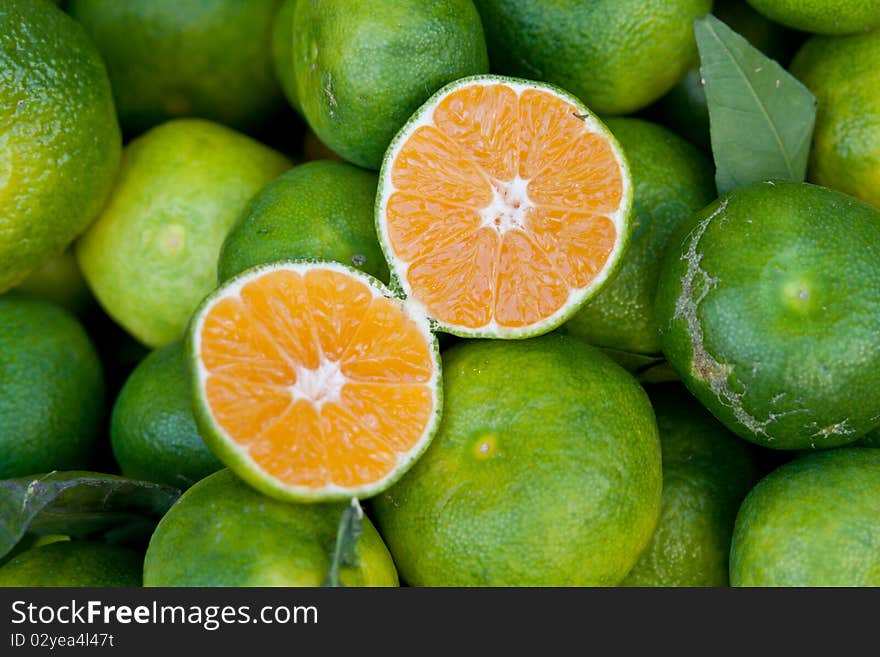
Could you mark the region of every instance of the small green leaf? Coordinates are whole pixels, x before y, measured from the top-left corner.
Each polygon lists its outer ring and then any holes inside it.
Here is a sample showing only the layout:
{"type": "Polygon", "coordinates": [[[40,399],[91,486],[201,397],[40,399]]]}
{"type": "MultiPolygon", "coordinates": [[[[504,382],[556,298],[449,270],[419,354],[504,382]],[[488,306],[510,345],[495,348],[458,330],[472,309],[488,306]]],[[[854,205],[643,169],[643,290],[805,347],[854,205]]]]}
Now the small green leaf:
{"type": "Polygon", "coordinates": [[[108,530],[122,536],[153,526],[181,494],[180,490],[163,485],[106,474],[81,471],[55,471],[50,473],[0,481],[0,557],[9,552],[28,531],[38,534],[65,534],[73,536],[91,536],[108,530]]]}
{"type": "Polygon", "coordinates": [[[716,186],[722,195],[734,189],[757,181],[783,179],[801,182],[805,179],[807,162],[816,114],[816,99],[807,88],[777,63],[750,45],[748,41],[711,14],[695,20],[694,26],[701,62],[700,70],[705,88],[709,112],[711,142],[716,168],[716,186]]]}
{"type": "Polygon", "coordinates": [[[327,587],[344,587],[340,579],[341,569],[345,567],[352,568],[358,566],[357,543],[362,532],[363,520],[363,511],[357,499],[353,498],[350,503],[342,512],[338,526],[336,537],[330,556],[330,561],[328,573],[323,585],[327,587]]]}

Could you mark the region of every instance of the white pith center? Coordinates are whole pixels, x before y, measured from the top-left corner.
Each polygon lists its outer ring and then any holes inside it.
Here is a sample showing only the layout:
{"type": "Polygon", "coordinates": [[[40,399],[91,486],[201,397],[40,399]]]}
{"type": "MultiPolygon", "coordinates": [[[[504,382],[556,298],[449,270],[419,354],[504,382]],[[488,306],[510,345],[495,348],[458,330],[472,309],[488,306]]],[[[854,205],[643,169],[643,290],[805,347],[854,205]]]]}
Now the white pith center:
{"type": "Polygon", "coordinates": [[[481,210],[482,225],[493,228],[502,234],[512,229],[523,229],[526,224],[526,220],[529,210],[535,206],[528,197],[527,188],[529,181],[521,178],[517,175],[510,181],[493,180],[492,186],[493,198],[489,205],[481,210]]]}
{"type": "Polygon", "coordinates": [[[309,369],[299,366],[296,371],[297,378],[296,382],[289,390],[294,401],[303,400],[310,402],[319,410],[326,403],[340,401],[343,386],[348,380],[341,370],[338,362],[324,359],[316,369],[309,369]]]}

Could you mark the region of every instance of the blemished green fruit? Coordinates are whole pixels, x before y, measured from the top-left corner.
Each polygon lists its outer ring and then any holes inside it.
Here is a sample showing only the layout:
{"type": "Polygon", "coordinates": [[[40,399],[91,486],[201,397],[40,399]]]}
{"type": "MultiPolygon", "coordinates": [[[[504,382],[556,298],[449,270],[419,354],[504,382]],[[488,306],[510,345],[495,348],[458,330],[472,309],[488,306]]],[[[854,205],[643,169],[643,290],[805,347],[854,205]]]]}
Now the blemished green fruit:
{"type": "Polygon", "coordinates": [[[175,119],[150,130],[126,146],[116,186],[98,219],[77,243],[77,256],[82,271],[95,297],[111,317],[146,346],[159,347],[179,339],[196,305],[216,286],[216,265],[221,245],[232,224],[254,194],[291,165],[288,159],[262,144],[224,126],[201,119],[175,119]]]}
{"type": "Polygon", "coordinates": [[[749,4],[762,14],[774,21],[798,30],[820,34],[839,35],[870,31],[880,26],[880,0],[748,0],[749,4]]]}
{"type": "Polygon", "coordinates": [[[131,549],[115,545],[88,541],[62,540],[29,549],[15,556],[0,568],[0,587],[141,587],[143,556],[131,549]]]}
{"type": "Polygon", "coordinates": [[[620,143],[629,164],[634,187],[632,237],[621,267],[612,280],[564,325],[565,330],[594,345],[630,353],[653,354],[660,352],[661,346],[654,314],[654,300],[661,260],[668,240],[675,227],[716,197],[711,162],[693,146],[663,127],[640,119],[619,118],[606,120],[606,124],[620,143]]]}
{"type": "Polygon", "coordinates": [[[571,336],[553,334],[522,341],[461,341],[444,352],[444,412],[438,433],[425,453],[397,484],[372,500],[376,519],[404,581],[413,586],[555,586],[616,585],[624,578],[650,540],[660,512],[661,480],[660,450],[655,419],[646,394],[631,376],[596,349],[571,336]]]}
{"type": "Polygon", "coordinates": [[[847,448],[806,455],[782,466],[763,479],[747,496],[737,516],[731,552],[730,573],[732,585],[750,587],[844,587],[880,585],[880,515],[877,510],[880,497],[880,450],[865,448],[847,448]]]}
{"type": "Polygon", "coordinates": [[[114,456],[123,474],[131,478],[148,480],[180,488],[186,488],[208,475],[223,468],[222,464],[210,451],[202,439],[196,426],[190,398],[190,390],[182,342],[175,342],[151,353],[134,370],[117,396],[111,417],[110,436],[114,456]]]}
{"type": "Polygon", "coordinates": [[[103,427],[105,390],[102,367],[94,347],[81,324],[65,310],[46,301],[11,294],[0,297],[0,429],[0,480],[56,470],[85,469],[90,465],[103,427]]]}
{"type": "Polygon", "coordinates": [[[0,148],[0,277],[0,293],[10,289],[50,258],[61,253],[95,218],[110,191],[120,158],[121,140],[108,78],[100,55],[81,27],[51,3],[44,0],[4,0],[0,5],[0,148]]]}
{"type": "Polygon", "coordinates": [[[266,185],[248,204],[225,239],[218,262],[218,278],[221,283],[253,266],[278,260],[293,259],[333,260],[359,269],[383,281],[388,282],[388,270],[375,230],[374,209],[378,179],[376,174],[343,162],[324,160],[309,162],[295,167],[266,185]]]}
{"type": "Polygon", "coordinates": [[[828,448],[850,443],[880,424],[880,395],[875,374],[880,366],[880,268],[876,247],[880,242],[880,210],[844,194],[810,184],[778,181],[758,183],[739,189],[709,205],[687,222],[671,241],[660,275],[656,309],[665,356],[690,390],[723,424],[742,437],[772,449],[828,448]]]}
{"type": "Polygon", "coordinates": [[[692,28],[692,21],[711,10],[712,0],[594,0],[590,2],[572,2],[568,0],[537,0],[530,2],[515,0],[474,0],[483,20],[493,72],[554,83],[578,97],[592,110],[601,115],[629,114],[646,106],[664,94],[681,78],[696,56],[696,44],[692,28]]]}
{"type": "Polygon", "coordinates": [[[368,3],[357,0],[315,0],[296,3],[291,23],[293,67],[277,66],[285,88],[294,85],[296,103],[311,128],[325,144],[348,161],[369,169],[379,169],[386,149],[394,136],[414,111],[437,90],[452,81],[469,75],[488,72],[488,59],[484,35],[479,16],[471,0],[399,0],[395,2],[368,3]]]}
{"type": "Polygon", "coordinates": [[[258,127],[283,105],[283,98],[272,67],[270,36],[279,0],[124,0],[69,0],[68,12],[86,28],[106,62],[121,123],[127,133],[136,134],[172,118],[196,115],[244,130],[258,127]]]}
{"type": "MultiPolygon", "coordinates": [[[[819,100],[807,177],[813,182],[840,190],[880,207],[880,30],[869,34],[844,37],[813,37],[800,49],[790,69],[819,100]]],[[[876,12],[880,15],[880,4],[876,12]]]]}
{"type": "Polygon", "coordinates": [[[623,586],[650,587],[721,587],[729,585],[728,568],[731,537],[739,505],[759,477],[751,446],[729,432],[679,384],[663,384],[648,389],[657,420],[662,450],[663,492],[660,520],[650,543],[624,581],[623,586]]]}
{"type": "MultiPolygon", "coordinates": [[[[298,504],[276,501],[257,492],[238,479],[229,470],[221,470],[199,482],[182,495],[161,520],[150,541],[144,564],[144,586],[233,586],[321,586],[327,575],[339,521],[346,504],[298,504]]],[[[356,545],[357,566],[341,568],[340,579],[345,586],[398,586],[398,579],[394,564],[381,538],[367,517],[363,517],[362,535],[356,545]]]]}

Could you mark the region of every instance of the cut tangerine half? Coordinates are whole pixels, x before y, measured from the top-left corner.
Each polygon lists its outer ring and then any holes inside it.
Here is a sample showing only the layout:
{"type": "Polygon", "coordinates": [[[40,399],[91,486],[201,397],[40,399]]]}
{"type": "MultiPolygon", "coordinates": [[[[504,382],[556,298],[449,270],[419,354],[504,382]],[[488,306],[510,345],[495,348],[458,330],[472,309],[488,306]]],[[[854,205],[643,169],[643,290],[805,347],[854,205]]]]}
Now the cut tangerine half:
{"type": "Polygon", "coordinates": [[[496,76],[462,78],[440,90],[419,109],[391,143],[382,166],[377,207],[377,231],[397,283],[410,299],[420,304],[441,330],[466,337],[522,338],[542,334],[560,325],[602,287],[618,266],[628,242],[632,189],[627,163],[616,140],[596,116],[574,97],[550,85],[496,76]]]}
{"type": "Polygon", "coordinates": [[[436,341],[426,318],[413,311],[370,276],[336,263],[282,262],[254,268],[225,283],[205,301],[193,317],[188,334],[196,420],[206,443],[233,472],[262,492],[281,499],[313,501],[372,496],[390,486],[426,448],[436,428],[441,408],[440,365],[436,341]]]}

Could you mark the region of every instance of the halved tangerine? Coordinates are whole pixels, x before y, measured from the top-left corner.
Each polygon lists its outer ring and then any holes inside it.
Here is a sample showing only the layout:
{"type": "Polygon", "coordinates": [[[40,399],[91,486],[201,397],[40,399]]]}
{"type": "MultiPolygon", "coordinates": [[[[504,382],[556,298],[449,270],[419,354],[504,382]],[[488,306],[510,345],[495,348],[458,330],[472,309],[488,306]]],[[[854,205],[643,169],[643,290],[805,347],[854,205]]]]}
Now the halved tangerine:
{"type": "Polygon", "coordinates": [[[336,263],[285,262],[261,266],[233,278],[208,297],[194,316],[189,331],[195,416],[206,443],[230,469],[261,492],[283,499],[312,501],[371,496],[391,485],[426,448],[438,424],[441,407],[440,365],[436,341],[425,318],[369,276],[336,263]]]}
{"type": "Polygon", "coordinates": [[[380,175],[380,190],[377,202],[377,231],[397,283],[444,331],[467,337],[522,338],[544,333],[558,326],[598,291],[618,266],[629,240],[632,185],[624,154],[606,126],[578,100],[560,89],[544,84],[496,76],[475,76],[457,81],[440,90],[415,113],[389,147],[380,175]]]}

